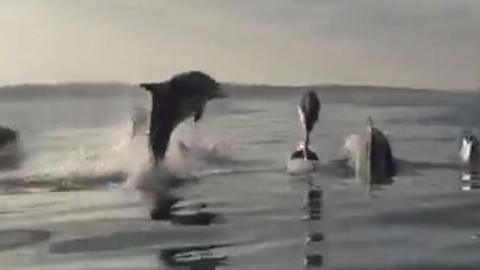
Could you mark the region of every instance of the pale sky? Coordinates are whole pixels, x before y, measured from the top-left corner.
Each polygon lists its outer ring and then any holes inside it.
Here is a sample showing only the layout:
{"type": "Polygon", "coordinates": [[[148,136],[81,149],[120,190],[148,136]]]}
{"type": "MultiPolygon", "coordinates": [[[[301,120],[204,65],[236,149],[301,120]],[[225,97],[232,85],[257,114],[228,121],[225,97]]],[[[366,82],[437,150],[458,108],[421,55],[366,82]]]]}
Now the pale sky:
{"type": "Polygon", "coordinates": [[[448,89],[474,89],[480,87],[480,0],[216,0],[0,0],[0,84],[47,82],[80,82],[119,81],[124,82],[161,81],[178,72],[202,69],[221,81],[255,83],[288,84],[292,85],[326,83],[387,85],[396,86],[430,87],[448,89]]]}

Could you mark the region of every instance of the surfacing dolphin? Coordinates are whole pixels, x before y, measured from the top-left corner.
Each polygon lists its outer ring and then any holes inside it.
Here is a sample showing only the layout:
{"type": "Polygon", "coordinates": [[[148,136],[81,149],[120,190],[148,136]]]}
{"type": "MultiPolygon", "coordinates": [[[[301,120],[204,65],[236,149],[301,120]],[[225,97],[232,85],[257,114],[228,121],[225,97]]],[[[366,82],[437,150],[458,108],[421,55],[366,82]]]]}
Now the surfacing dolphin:
{"type": "Polygon", "coordinates": [[[19,148],[20,140],[19,132],[7,127],[0,126],[0,170],[18,168],[22,160],[22,154],[19,148]]]}
{"type": "Polygon", "coordinates": [[[317,167],[319,159],[315,152],[312,151],[309,147],[310,139],[310,135],[318,118],[321,107],[320,100],[317,95],[312,89],[303,93],[300,103],[297,107],[300,120],[304,134],[304,140],[300,142],[296,150],[291,154],[289,159],[287,162],[287,172],[291,174],[302,174],[308,172],[315,171],[317,167]]]}
{"type": "MultiPolygon", "coordinates": [[[[300,121],[304,130],[304,143],[302,147],[298,150],[303,152],[303,157],[306,161],[311,155],[309,147],[310,139],[310,134],[313,130],[314,126],[318,120],[319,113],[321,108],[320,100],[317,95],[313,90],[309,90],[303,94],[298,107],[298,110],[300,121]]],[[[295,155],[296,151],[292,156],[292,158],[299,155],[295,155]]]]}
{"type": "Polygon", "coordinates": [[[475,174],[478,173],[480,157],[479,141],[478,140],[471,130],[465,130],[462,136],[460,149],[459,153],[461,165],[463,170],[471,174],[475,174]]]}
{"type": "Polygon", "coordinates": [[[18,132],[14,130],[7,127],[4,127],[0,126],[0,150],[6,146],[10,144],[13,144],[17,142],[18,140],[18,132]]]}
{"type": "Polygon", "coordinates": [[[390,144],[386,135],[378,128],[374,126],[373,121],[370,116],[367,121],[367,129],[369,132],[371,137],[370,148],[370,169],[371,179],[372,183],[382,182],[390,180],[396,173],[396,169],[395,162],[390,144]]]}
{"type": "Polygon", "coordinates": [[[367,123],[365,132],[350,135],[345,142],[345,147],[348,155],[346,165],[354,171],[357,179],[364,181],[369,184],[380,184],[391,183],[392,179],[391,178],[395,175],[397,170],[395,161],[390,144],[386,135],[377,127],[373,125],[373,120],[369,116],[367,123]]]}
{"type": "Polygon", "coordinates": [[[193,116],[195,122],[201,119],[207,102],[212,99],[226,97],[225,92],[221,89],[219,84],[210,76],[200,71],[191,71],[176,75],[167,81],[159,83],[142,83],[140,86],[150,92],[152,96],[152,104],[150,121],[149,140],[149,145],[153,159],[153,164],[157,165],[160,161],[164,159],[169,143],[171,135],[177,125],[189,117],[193,116]]]}

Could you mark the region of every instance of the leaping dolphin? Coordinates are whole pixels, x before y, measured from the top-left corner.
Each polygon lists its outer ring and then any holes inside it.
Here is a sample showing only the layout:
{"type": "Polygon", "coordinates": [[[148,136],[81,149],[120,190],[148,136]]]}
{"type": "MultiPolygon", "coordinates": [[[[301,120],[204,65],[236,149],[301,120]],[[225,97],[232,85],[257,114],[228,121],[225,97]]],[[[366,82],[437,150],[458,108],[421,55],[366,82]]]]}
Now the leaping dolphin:
{"type": "Polygon", "coordinates": [[[214,79],[205,73],[198,71],[191,71],[173,76],[170,80],[159,83],[143,83],[139,86],[150,92],[152,96],[152,104],[150,122],[149,141],[149,145],[153,158],[154,166],[165,157],[171,135],[177,125],[187,118],[193,116],[195,122],[201,119],[207,102],[212,99],[226,97],[225,93],[214,79]]]}
{"type": "Polygon", "coordinates": [[[315,124],[318,120],[319,113],[321,108],[320,100],[317,95],[313,90],[309,90],[303,94],[298,107],[298,110],[300,121],[304,130],[304,144],[302,148],[303,154],[304,159],[308,159],[309,153],[310,134],[313,129],[315,124]]]}

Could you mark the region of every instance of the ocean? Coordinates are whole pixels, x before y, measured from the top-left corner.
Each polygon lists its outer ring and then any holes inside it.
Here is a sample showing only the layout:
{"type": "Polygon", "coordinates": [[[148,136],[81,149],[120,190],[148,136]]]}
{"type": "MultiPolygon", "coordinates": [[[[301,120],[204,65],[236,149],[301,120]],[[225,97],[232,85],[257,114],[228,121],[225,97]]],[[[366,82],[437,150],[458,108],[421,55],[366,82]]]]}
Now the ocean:
{"type": "Polygon", "coordinates": [[[225,84],[230,98],[210,101],[203,118],[197,125],[188,119],[174,132],[166,161],[173,175],[188,176],[186,181],[152,175],[146,177],[148,157],[145,129],[132,138],[132,119],[137,111],[149,110],[149,96],[136,85],[112,84],[21,85],[0,88],[0,124],[19,131],[21,142],[7,154],[15,155],[15,162],[0,167],[0,269],[243,269],[424,269],[480,269],[480,233],[480,198],[475,184],[461,182],[458,166],[458,138],[463,128],[471,128],[479,134],[480,93],[472,92],[329,85],[315,88],[322,102],[322,111],[310,141],[325,168],[311,175],[288,175],[285,169],[287,159],[302,137],[296,107],[305,88],[225,84]],[[396,157],[408,165],[389,184],[372,189],[327,166],[344,155],[343,145],[346,137],[363,129],[368,115],[389,136],[396,157]],[[145,178],[157,190],[155,199],[136,188],[145,178]],[[160,202],[170,206],[163,218],[151,219],[152,211],[160,202]],[[180,141],[189,146],[187,153],[178,150],[180,141]]]}

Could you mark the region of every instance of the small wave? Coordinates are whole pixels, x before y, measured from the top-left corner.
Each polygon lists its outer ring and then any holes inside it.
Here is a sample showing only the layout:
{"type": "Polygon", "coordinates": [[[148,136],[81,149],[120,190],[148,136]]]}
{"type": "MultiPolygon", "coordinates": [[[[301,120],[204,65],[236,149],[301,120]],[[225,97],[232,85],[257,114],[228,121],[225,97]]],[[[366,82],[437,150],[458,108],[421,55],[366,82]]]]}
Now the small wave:
{"type": "Polygon", "coordinates": [[[230,247],[232,244],[225,244],[221,245],[200,246],[196,246],[177,248],[163,249],[160,251],[158,256],[160,260],[170,267],[182,267],[189,266],[193,269],[195,265],[204,265],[210,269],[214,269],[218,266],[227,265],[228,263],[228,256],[224,254],[217,254],[219,249],[226,247],[230,247]]]}
{"type": "Polygon", "coordinates": [[[18,248],[25,246],[32,245],[36,243],[48,240],[51,236],[51,232],[47,231],[35,230],[7,230],[3,231],[0,231],[0,239],[3,239],[0,243],[0,251],[12,250],[18,248]]]}
{"type": "Polygon", "coordinates": [[[9,144],[4,146],[0,151],[0,171],[11,170],[18,169],[21,165],[24,159],[24,155],[22,151],[21,146],[17,143],[12,143],[14,144],[9,144]]]}
{"type": "Polygon", "coordinates": [[[453,136],[447,136],[431,137],[423,136],[425,137],[419,136],[411,136],[413,137],[399,138],[395,138],[396,141],[411,142],[425,142],[423,141],[430,142],[452,142],[456,140],[457,140],[457,138],[453,136]]]}
{"type": "Polygon", "coordinates": [[[444,170],[459,171],[460,167],[457,163],[451,162],[445,162],[423,161],[413,161],[402,159],[397,159],[396,161],[398,165],[399,168],[398,168],[400,172],[410,172],[418,170],[444,170]]]}
{"type": "Polygon", "coordinates": [[[283,173],[286,169],[282,167],[268,167],[266,168],[262,168],[240,169],[212,169],[199,172],[195,174],[197,177],[202,178],[210,176],[221,175],[245,174],[264,173],[283,173]]]}
{"type": "Polygon", "coordinates": [[[109,187],[113,185],[118,185],[125,182],[127,178],[127,174],[123,172],[113,172],[100,175],[72,175],[61,177],[53,177],[46,175],[32,176],[28,178],[11,178],[0,180],[0,193],[3,194],[22,193],[41,192],[69,191],[93,189],[109,187]]]}
{"type": "Polygon", "coordinates": [[[287,141],[286,139],[257,139],[249,142],[249,144],[256,145],[261,145],[261,146],[269,144],[279,144],[283,143],[287,141]]]}
{"type": "Polygon", "coordinates": [[[228,111],[229,114],[240,114],[242,115],[255,114],[268,112],[268,110],[260,109],[256,109],[238,108],[233,108],[228,111]]]}

